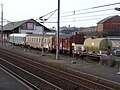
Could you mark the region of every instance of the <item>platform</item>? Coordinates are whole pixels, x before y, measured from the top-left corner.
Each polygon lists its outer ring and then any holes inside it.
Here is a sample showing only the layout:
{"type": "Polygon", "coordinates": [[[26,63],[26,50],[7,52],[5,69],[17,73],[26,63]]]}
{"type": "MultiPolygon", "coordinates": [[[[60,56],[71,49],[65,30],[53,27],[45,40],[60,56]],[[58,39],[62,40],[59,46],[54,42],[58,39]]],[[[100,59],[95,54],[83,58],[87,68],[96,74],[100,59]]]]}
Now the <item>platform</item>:
{"type": "Polygon", "coordinates": [[[9,73],[5,71],[5,70],[0,67],[0,90],[32,90],[32,89],[22,82],[15,77],[9,73]]]}

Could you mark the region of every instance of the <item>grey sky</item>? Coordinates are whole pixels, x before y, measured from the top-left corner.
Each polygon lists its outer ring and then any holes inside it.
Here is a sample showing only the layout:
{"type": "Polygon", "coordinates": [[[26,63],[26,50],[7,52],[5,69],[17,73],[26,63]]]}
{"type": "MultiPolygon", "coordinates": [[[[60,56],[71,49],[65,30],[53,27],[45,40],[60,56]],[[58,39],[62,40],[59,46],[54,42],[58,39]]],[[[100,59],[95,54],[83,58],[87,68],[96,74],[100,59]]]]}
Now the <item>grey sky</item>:
{"type": "MultiPolygon", "coordinates": [[[[59,25],[63,26],[67,26],[69,25],[78,27],[95,26],[98,21],[107,16],[114,15],[118,14],[118,16],[120,12],[118,12],[114,10],[110,10],[101,12],[86,14],[79,15],[75,15],[75,14],[88,12],[89,10],[89,12],[102,10],[109,9],[113,8],[118,7],[120,6],[120,4],[107,7],[97,9],[91,10],[93,9],[90,9],[86,11],[81,11],[77,12],[76,10],[79,10],[89,8],[96,6],[99,6],[109,4],[120,2],[119,0],[61,0],[61,24],[59,25]],[[74,15],[70,17],[67,17],[63,18],[62,16],[66,16],[67,15],[74,15]],[[65,12],[69,12],[67,11],[71,11],[70,13],[62,14],[65,12]],[[74,12],[75,10],[75,13],[74,12]]],[[[35,19],[39,18],[39,17],[48,13],[56,9],[57,9],[57,4],[58,0],[0,0],[0,4],[1,2],[3,5],[4,18],[9,20],[12,21],[16,21],[28,19],[34,18],[35,19]]],[[[50,22],[55,21],[58,19],[54,17],[57,17],[57,11],[56,14],[51,17],[52,19],[49,20],[50,22]]],[[[47,25],[48,27],[52,27],[55,26],[55,28],[57,24],[50,23],[48,24],[48,23],[44,25],[47,25]]]]}

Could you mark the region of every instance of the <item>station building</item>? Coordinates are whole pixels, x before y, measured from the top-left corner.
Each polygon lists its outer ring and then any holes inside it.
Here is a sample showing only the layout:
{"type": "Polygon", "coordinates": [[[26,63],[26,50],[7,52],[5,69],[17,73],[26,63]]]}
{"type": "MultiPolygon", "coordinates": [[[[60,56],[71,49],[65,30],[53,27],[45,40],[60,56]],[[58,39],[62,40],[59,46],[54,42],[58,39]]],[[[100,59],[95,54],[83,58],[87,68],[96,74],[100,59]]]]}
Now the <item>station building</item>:
{"type": "Polygon", "coordinates": [[[3,27],[3,32],[1,28],[0,31],[1,32],[3,33],[3,39],[8,39],[10,34],[15,33],[19,33],[34,34],[42,34],[44,29],[44,32],[50,32],[50,29],[49,29],[38,22],[36,20],[32,19],[27,19],[29,20],[25,20],[14,22],[10,22],[4,26],[3,27]]]}

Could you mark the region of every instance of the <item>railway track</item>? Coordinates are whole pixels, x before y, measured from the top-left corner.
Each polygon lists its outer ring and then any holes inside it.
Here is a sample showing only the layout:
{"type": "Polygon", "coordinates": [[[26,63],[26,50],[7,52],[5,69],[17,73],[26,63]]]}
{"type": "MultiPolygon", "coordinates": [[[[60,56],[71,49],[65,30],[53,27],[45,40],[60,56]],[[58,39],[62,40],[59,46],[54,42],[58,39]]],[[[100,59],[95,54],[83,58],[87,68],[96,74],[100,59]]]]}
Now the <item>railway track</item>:
{"type": "Polygon", "coordinates": [[[53,90],[57,89],[58,90],[62,90],[62,89],[47,81],[29,72],[11,63],[5,60],[0,58],[0,60],[5,61],[1,63],[3,64],[0,64],[1,67],[7,71],[12,74],[25,83],[29,86],[34,90],[53,90]]]}
{"type": "MultiPolygon", "coordinates": [[[[101,78],[96,78],[96,77],[85,74],[79,74],[69,70],[68,72],[68,70],[57,67],[54,65],[47,63],[41,63],[37,61],[33,60],[29,58],[27,58],[13,54],[7,51],[7,52],[4,50],[0,50],[1,51],[0,54],[6,58],[0,60],[0,63],[6,67],[12,69],[14,73],[19,74],[23,77],[21,78],[27,78],[27,81],[29,81],[32,83],[34,83],[30,81],[31,80],[30,79],[34,79],[33,78],[29,76],[35,76],[36,80],[33,80],[31,81],[37,82],[36,87],[40,88],[39,86],[41,81],[39,82],[38,83],[39,78],[41,78],[45,80],[51,84],[49,85],[52,85],[52,87],[50,86],[48,87],[54,90],[57,89],[74,90],[94,90],[120,90],[120,88],[118,84],[108,81],[100,79],[101,78]],[[28,75],[22,76],[25,74],[20,72],[22,72],[23,71],[28,73],[32,75],[28,75]]],[[[48,88],[47,85],[46,87],[48,88]]],[[[42,87],[42,84],[41,85],[42,87]]]]}

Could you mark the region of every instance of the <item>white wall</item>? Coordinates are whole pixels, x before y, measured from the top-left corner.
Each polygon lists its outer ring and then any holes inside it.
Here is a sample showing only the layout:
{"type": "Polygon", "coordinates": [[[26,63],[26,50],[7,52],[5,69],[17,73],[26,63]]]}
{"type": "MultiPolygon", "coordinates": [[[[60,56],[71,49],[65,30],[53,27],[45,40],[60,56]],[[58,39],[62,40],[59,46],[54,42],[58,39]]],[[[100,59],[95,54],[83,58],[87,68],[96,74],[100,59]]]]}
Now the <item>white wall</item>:
{"type": "Polygon", "coordinates": [[[21,30],[23,29],[19,30],[21,34],[22,33],[29,33],[38,34],[42,34],[42,26],[34,26],[34,30],[21,30]]]}

